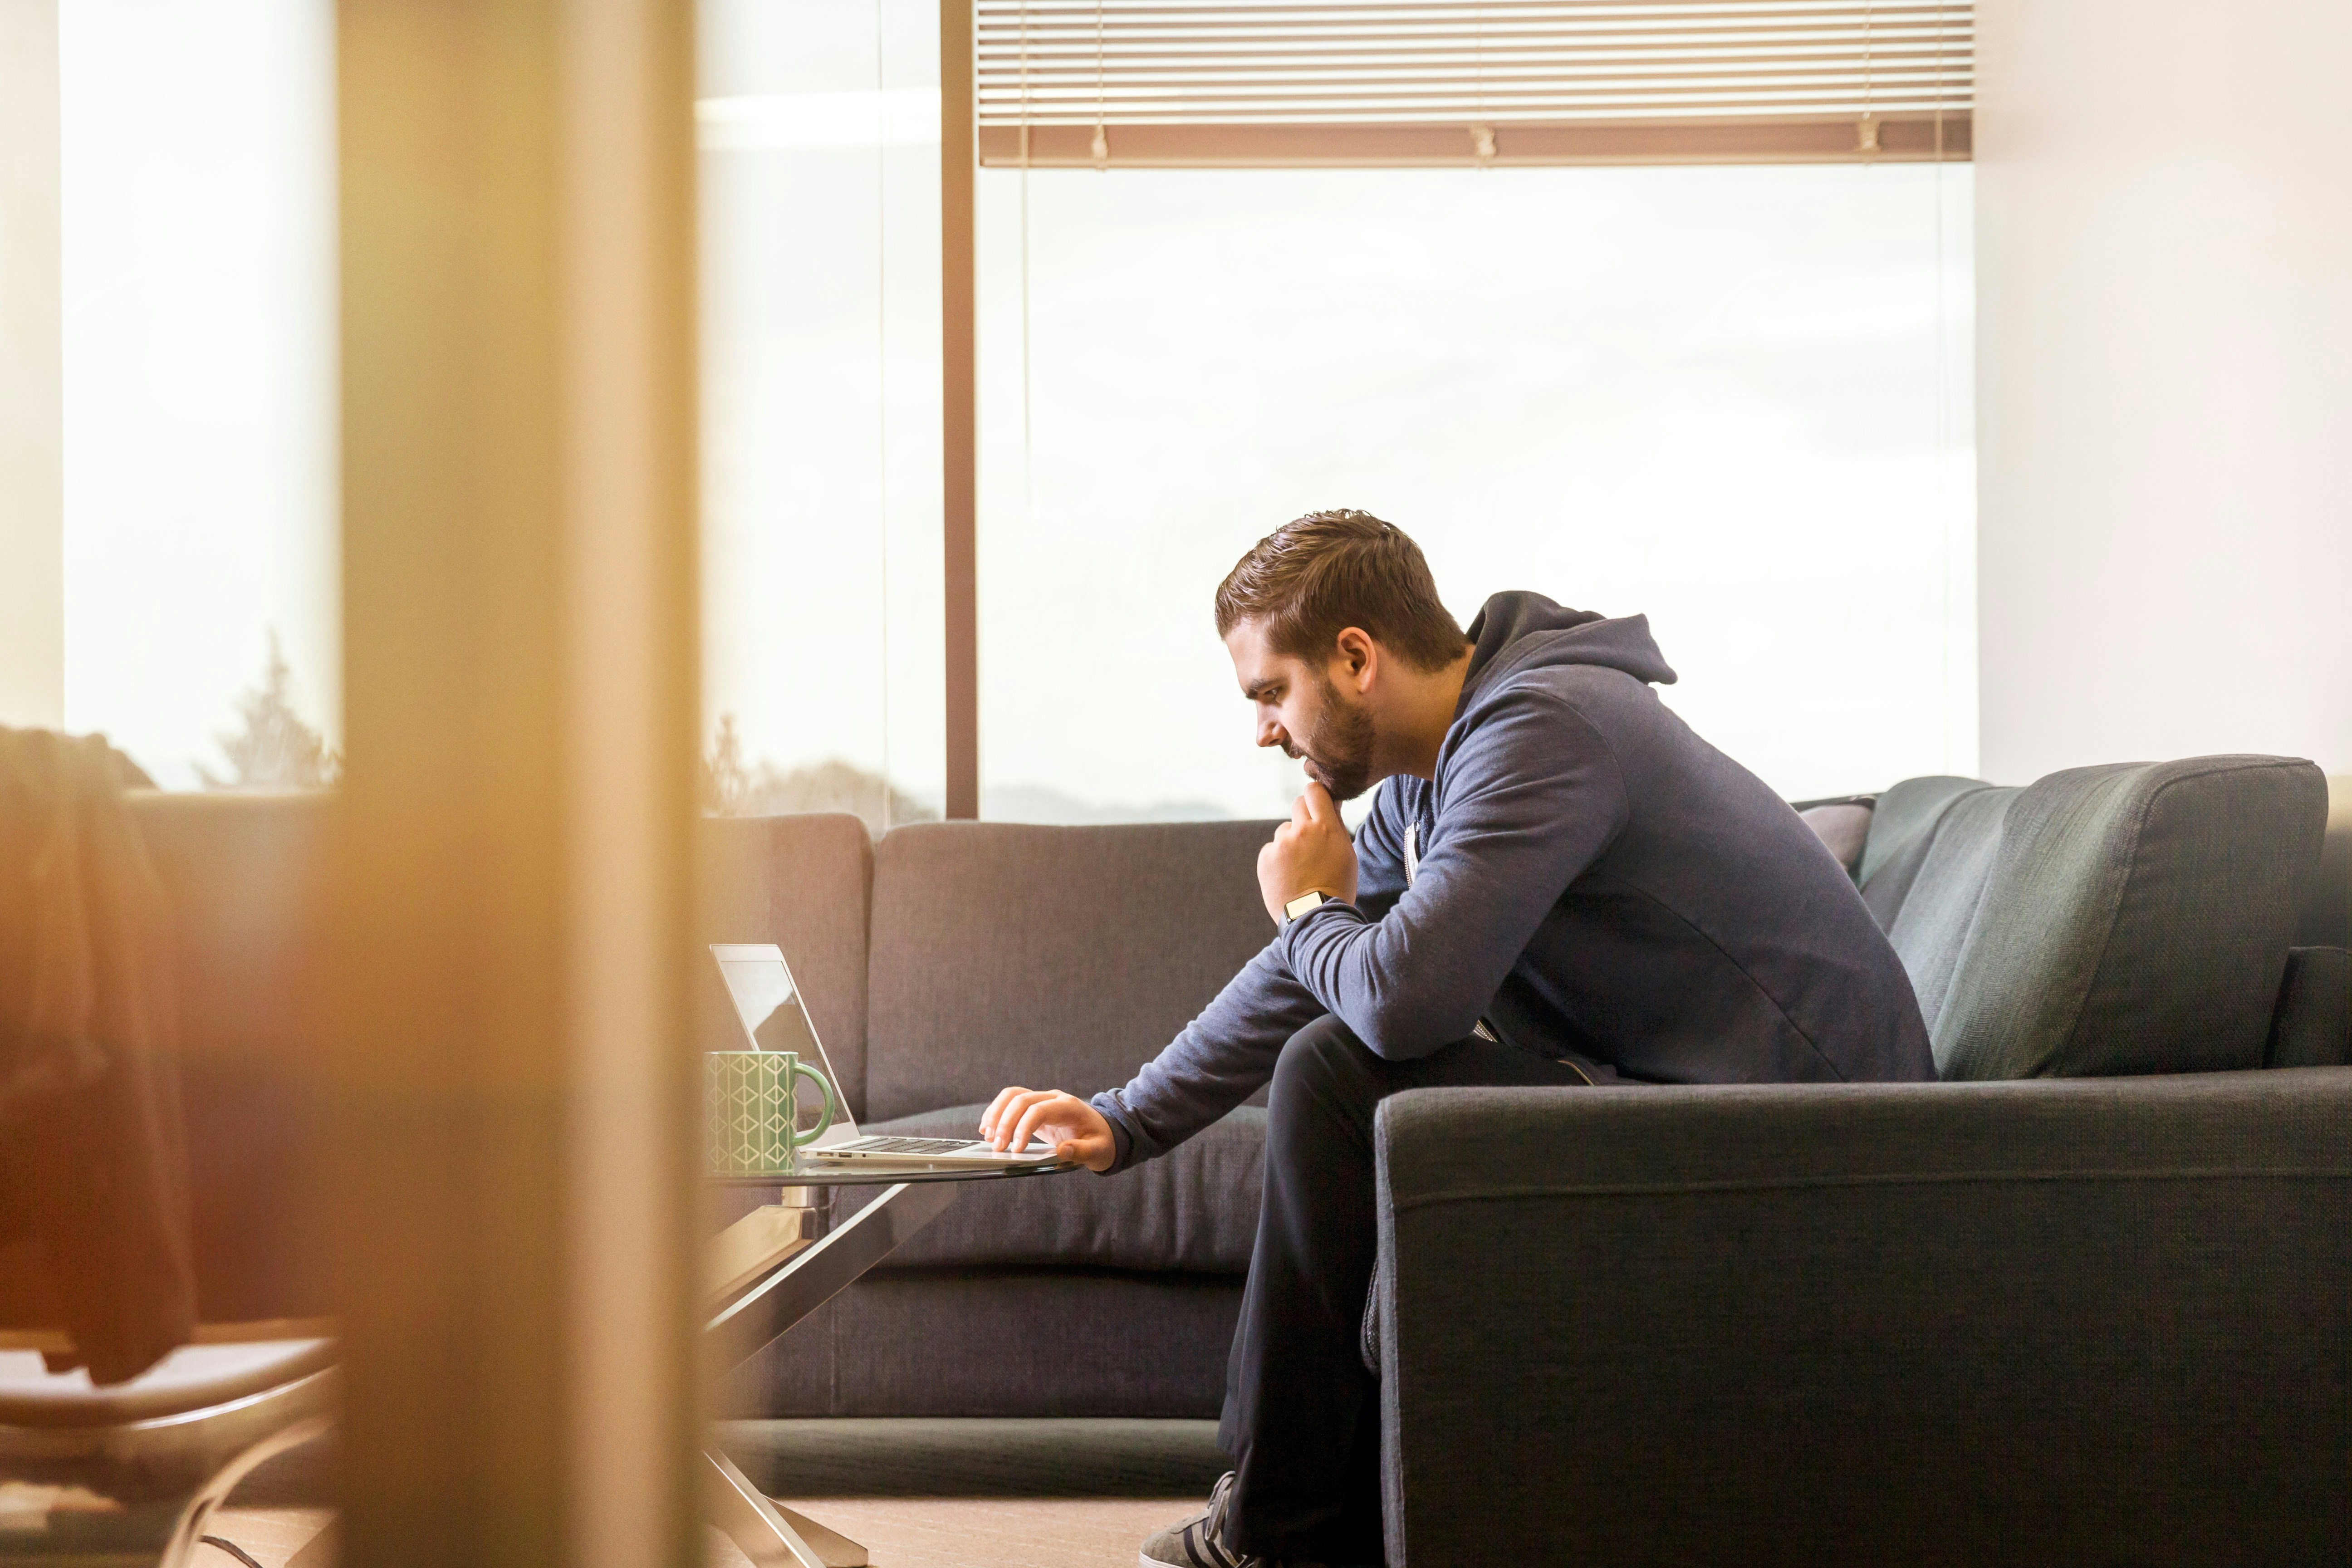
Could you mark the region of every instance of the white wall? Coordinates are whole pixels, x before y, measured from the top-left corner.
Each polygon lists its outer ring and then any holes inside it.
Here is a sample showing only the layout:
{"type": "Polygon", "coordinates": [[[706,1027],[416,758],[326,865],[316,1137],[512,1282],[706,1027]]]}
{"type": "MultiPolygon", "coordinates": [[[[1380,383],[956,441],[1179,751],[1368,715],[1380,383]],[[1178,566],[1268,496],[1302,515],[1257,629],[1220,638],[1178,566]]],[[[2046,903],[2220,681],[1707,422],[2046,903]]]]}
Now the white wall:
{"type": "Polygon", "coordinates": [[[59,215],[60,180],[58,54],[56,0],[0,0],[0,724],[54,728],[64,721],[65,652],[63,584],[59,215]]]}
{"type": "Polygon", "coordinates": [[[2336,772],[2352,771],[2352,6],[2342,0],[1978,0],[1977,234],[1982,772],[2003,783],[2089,763],[2241,750],[2306,755],[2336,772]]]}

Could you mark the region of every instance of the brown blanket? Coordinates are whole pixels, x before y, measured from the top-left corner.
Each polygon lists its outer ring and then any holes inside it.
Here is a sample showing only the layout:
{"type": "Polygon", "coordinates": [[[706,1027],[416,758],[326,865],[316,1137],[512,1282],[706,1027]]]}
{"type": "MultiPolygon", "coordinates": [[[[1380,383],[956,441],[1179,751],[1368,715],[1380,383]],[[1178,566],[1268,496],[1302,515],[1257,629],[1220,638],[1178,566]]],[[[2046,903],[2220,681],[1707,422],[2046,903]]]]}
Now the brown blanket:
{"type": "Polygon", "coordinates": [[[101,739],[0,728],[0,1310],[10,1327],[66,1329],[78,1353],[51,1359],[52,1366],[85,1364],[97,1383],[125,1381],[188,1339],[194,1317],[187,1166],[178,1083],[173,936],[163,894],[122,798],[122,783],[137,772],[101,739]]]}

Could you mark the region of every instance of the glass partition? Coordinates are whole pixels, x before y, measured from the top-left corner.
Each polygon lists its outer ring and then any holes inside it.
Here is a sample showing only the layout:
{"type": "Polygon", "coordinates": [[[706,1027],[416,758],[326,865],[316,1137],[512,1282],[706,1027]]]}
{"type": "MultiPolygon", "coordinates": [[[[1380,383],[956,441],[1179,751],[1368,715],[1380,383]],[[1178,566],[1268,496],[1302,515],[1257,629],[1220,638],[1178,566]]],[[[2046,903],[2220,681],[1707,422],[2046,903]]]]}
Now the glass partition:
{"type": "Polygon", "coordinates": [[[940,507],[940,228],[937,10],[908,0],[707,0],[701,8],[701,95],[698,109],[701,191],[706,809],[736,815],[834,809],[861,815],[872,829],[939,816],[944,779],[940,507]]]}

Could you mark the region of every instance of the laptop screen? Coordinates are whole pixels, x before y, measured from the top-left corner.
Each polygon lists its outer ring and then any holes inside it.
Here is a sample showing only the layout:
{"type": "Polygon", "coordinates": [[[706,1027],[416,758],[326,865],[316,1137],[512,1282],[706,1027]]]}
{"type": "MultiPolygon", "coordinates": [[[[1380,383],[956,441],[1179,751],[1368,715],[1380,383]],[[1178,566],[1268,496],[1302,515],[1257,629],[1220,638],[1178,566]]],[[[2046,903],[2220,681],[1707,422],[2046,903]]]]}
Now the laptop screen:
{"type": "MultiPolygon", "coordinates": [[[[710,947],[735,1012],[753,1049],[794,1052],[835,1083],[839,1101],[839,1080],[819,1041],[781,951],[772,944],[714,944],[710,947]]],[[[839,1102],[833,1126],[818,1143],[828,1147],[858,1136],[845,1102],[839,1102]]],[[[814,1089],[803,1089],[805,1120],[814,1122],[814,1089]]]]}

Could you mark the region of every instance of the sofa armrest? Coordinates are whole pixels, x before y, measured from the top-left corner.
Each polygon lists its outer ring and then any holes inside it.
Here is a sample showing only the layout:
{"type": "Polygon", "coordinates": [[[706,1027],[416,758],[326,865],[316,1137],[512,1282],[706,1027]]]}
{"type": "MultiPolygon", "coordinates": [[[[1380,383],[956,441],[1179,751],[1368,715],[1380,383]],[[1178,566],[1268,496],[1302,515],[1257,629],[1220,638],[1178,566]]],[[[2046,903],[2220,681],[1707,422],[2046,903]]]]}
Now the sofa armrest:
{"type": "Polygon", "coordinates": [[[1410,1091],[1382,1104],[1377,1131],[1381,1268],[1376,1284],[1390,1563],[2306,1562],[2345,1559],[2352,1540],[2352,1068],[2314,1068],[2176,1077],[1962,1084],[1410,1091]]]}

